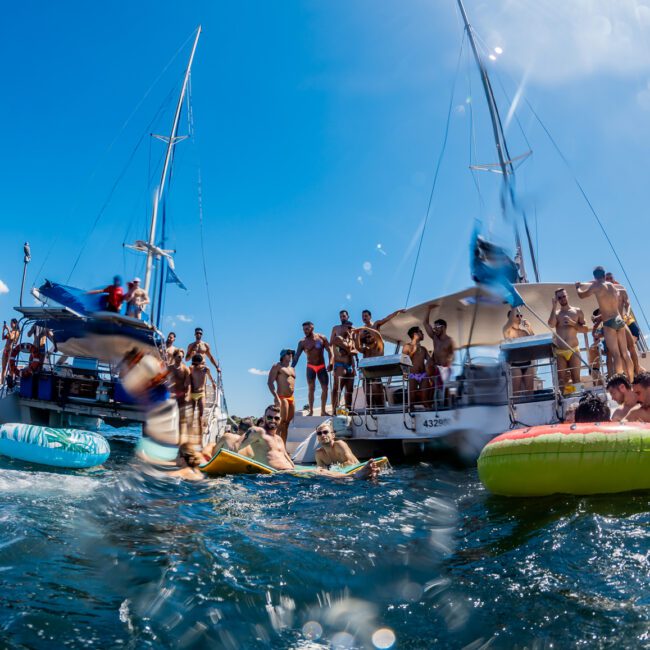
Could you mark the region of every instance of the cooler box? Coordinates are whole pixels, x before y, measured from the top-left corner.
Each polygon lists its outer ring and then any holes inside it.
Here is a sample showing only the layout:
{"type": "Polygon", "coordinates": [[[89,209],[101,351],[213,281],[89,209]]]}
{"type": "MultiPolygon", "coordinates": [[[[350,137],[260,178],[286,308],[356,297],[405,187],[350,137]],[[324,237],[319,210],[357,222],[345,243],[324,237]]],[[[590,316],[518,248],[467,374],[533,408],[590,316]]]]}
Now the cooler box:
{"type": "Polygon", "coordinates": [[[38,399],[43,400],[51,401],[53,399],[54,387],[54,377],[50,375],[47,375],[38,377],[38,399]]]}
{"type": "Polygon", "coordinates": [[[20,380],[20,396],[24,398],[32,399],[33,397],[34,388],[33,377],[29,376],[30,377],[22,377],[20,380]]]}

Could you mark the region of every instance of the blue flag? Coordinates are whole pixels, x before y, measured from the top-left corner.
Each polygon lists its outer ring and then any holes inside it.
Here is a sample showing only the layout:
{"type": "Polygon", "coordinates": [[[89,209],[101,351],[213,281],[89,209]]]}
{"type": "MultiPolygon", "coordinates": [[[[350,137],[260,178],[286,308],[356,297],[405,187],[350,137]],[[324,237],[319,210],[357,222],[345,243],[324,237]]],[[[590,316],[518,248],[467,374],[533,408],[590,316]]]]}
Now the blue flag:
{"type": "Polygon", "coordinates": [[[167,284],[176,284],[182,289],[186,291],[188,290],[187,288],[177,275],[174,270],[167,266],[167,270],[166,281],[167,284]]]}
{"type": "Polygon", "coordinates": [[[524,305],[524,300],[514,286],[519,276],[517,264],[509,257],[504,248],[498,246],[488,241],[478,233],[478,227],[475,227],[471,242],[470,262],[472,277],[475,282],[489,286],[507,302],[513,307],[524,305]]]}

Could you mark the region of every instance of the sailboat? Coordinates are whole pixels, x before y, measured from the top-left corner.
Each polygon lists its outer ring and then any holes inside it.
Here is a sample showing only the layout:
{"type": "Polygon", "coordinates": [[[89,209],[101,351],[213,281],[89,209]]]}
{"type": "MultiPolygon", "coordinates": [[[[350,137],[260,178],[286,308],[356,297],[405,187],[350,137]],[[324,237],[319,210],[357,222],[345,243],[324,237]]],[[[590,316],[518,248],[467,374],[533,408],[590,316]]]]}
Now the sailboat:
{"type": "MultiPolygon", "coordinates": [[[[101,296],[89,294],[87,290],[48,281],[31,292],[40,304],[33,306],[20,305],[15,308],[20,315],[22,341],[14,350],[11,374],[0,389],[0,422],[20,422],[39,425],[96,428],[103,422],[115,427],[144,425],[148,414],[126,389],[118,367],[134,348],[167,364],[165,340],[159,328],[163,317],[164,293],[169,279],[179,282],[174,270],[173,251],[166,250],[158,216],[172,168],[174,147],[187,137],[178,134],[192,67],[201,32],[199,25],[195,35],[169,134],[160,138],[167,144],[159,183],[156,190],[146,239],[137,240],[127,248],[146,255],[144,289],[149,296],[153,295],[151,315],[140,319],[106,310],[101,296]],[[33,344],[27,341],[24,333],[31,331],[42,340],[33,344]],[[49,348],[44,354],[41,346],[49,348]]],[[[223,430],[228,417],[222,382],[219,375],[216,391],[208,394],[203,442],[213,441],[223,430]]]]}
{"type": "MultiPolygon", "coordinates": [[[[455,293],[438,297],[408,308],[381,327],[383,341],[396,344],[396,354],[359,360],[360,375],[346,427],[335,421],[338,437],[344,436],[358,458],[388,455],[421,456],[425,453],[446,453],[470,464],[475,462],[481,450],[490,439],[509,429],[562,422],[572,404],[579,400],[586,389],[603,395],[601,357],[592,368],[587,363],[589,344],[586,333],[579,349],[583,364],[581,382],[568,393],[559,385],[553,336],[541,314],[547,314],[555,289],[565,288],[571,304],[577,304],[589,315],[597,306],[595,299],[579,300],[574,283],[561,282],[541,283],[530,229],[526,215],[517,204],[514,181],[516,163],[526,156],[511,157],[490,78],[462,0],[456,0],[479,74],[488,110],[498,163],[476,167],[499,174],[501,180],[500,199],[502,214],[513,227],[514,257],[510,257],[503,247],[495,245],[477,227],[471,241],[471,274],[475,285],[455,293]],[[400,351],[409,340],[407,333],[411,327],[421,327],[426,318],[445,320],[456,345],[456,355],[450,380],[434,390],[430,401],[412,404],[408,385],[412,359],[400,351]],[[504,341],[503,327],[509,310],[518,307],[537,323],[540,334],[504,341]],[[533,373],[531,389],[517,390],[513,381],[523,366],[533,373]],[[378,404],[366,396],[376,394],[379,386],[382,394],[378,404]],[[535,281],[529,279],[526,258],[530,261],[535,281]],[[520,229],[524,231],[527,246],[523,247],[520,229]]],[[[301,439],[309,428],[319,423],[313,418],[297,418],[293,429],[289,430],[288,444],[297,462],[313,461],[316,440],[313,434],[301,439]]],[[[647,365],[645,337],[641,333],[636,344],[641,365],[647,365]]],[[[423,345],[431,352],[434,342],[425,334],[423,345]]]]}

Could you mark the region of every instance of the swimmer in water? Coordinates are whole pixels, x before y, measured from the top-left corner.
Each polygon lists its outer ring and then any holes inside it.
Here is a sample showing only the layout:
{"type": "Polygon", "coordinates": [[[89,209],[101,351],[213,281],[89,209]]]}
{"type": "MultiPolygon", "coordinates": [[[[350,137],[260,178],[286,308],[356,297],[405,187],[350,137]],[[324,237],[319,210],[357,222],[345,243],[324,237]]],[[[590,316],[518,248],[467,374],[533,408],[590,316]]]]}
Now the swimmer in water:
{"type": "Polygon", "coordinates": [[[353,453],[347,443],[341,440],[336,440],[334,431],[331,423],[325,422],[316,428],[316,434],[320,446],[315,453],[316,462],[319,467],[328,468],[333,465],[347,466],[357,464],[359,461],[353,453]]]}
{"type": "Polygon", "coordinates": [[[307,354],[307,372],[309,416],[313,416],[313,409],[316,377],[321,385],[321,415],[329,415],[326,408],[328,393],[329,378],[328,373],[332,371],[332,349],[325,336],[314,332],[314,324],[309,321],[302,324],[305,336],[299,343],[296,350],[296,354],[291,365],[295,368],[303,351],[307,354]],[[328,363],[326,366],[324,355],[325,350],[328,355],[328,363]]]}
{"type": "MultiPolygon", "coordinates": [[[[334,472],[321,468],[302,470],[297,470],[287,451],[283,441],[278,433],[278,429],[281,419],[279,407],[270,404],[265,411],[262,427],[253,426],[246,432],[242,445],[246,444],[250,445],[254,453],[254,459],[279,471],[290,471],[294,473],[301,473],[314,474],[338,479],[345,478],[344,474],[334,472]]],[[[354,475],[354,478],[375,478],[380,470],[375,461],[370,461],[364,470],[354,475]]]]}
{"type": "Polygon", "coordinates": [[[622,373],[618,373],[609,378],[606,385],[607,390],[611,397],[619,406],[612,414],[611,421],[619,421],[626,420],[632,411],[639,408],[637,397],[626,375],[622,373]]]}
{"type": "Polygon", "coordinates": [[[207,477],[200,471],[199,466],[204,462],[200,452],[196,451],[192,444],[186,443],[180,446],[177,462],[180,469],[173,471],[165,472],[165,476],[182,478],[186,480],[197,481],[202,480],[207,477]]]}

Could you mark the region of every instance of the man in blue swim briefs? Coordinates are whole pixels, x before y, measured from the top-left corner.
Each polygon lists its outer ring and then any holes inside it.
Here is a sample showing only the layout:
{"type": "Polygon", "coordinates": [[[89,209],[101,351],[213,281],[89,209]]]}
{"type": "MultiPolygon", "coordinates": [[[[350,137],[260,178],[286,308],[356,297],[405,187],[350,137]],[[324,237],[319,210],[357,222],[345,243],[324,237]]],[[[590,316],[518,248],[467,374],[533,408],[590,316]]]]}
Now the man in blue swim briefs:
{"type": "Polygon", "coordinates": [[[333,337],[334,361],[332,395],[332,403],[333,411],[335,414],[339,403],[339,396],[343,391],[345,394],[345,404],[347,409],[350,410],[352,406],[352,402],[354,383],[354,379],[356,375],[355,364],[355,356],[358,352],[355,347],[353,336],[353,325],[348,319],[342,323],[342,331],[333,337]]]}
{"type": "Polygon", "coordinates": [[[314,324],[308,321],[302,324],[304,337],[298,344],[295,356],[291,365],[295,368],[303,351],[307,357],[307,368],[306,375],[308,386],[308,400],[309,410],[308,415],[313,415],[313,408],[316,377],[321,385],[321,415],[329,415],[326,409],[329,379],[328,373],[332,370],[332,351],[329,342],[325,336],[314,332],[314,324]],[[326,365],[324,355],[326,350],[328,355],[328,365],[326,365]]]}
{"type": "Polygon", "coordinates": [[[631,382],[635,370],[627,349],[626,326],[620,312],[620,299],[618,291],[614,284],[605,280],[605,269],[601,266],[597,266],[593,272],[594,280],[588,283],[583,287],[583,283],[577,281],[575,284],[578,297],[583,299],[593,295],[597,300],[603,324],[603,330],[608,356],[611,360],[611,366],[615,373],[626,373],[631,382]]]}

